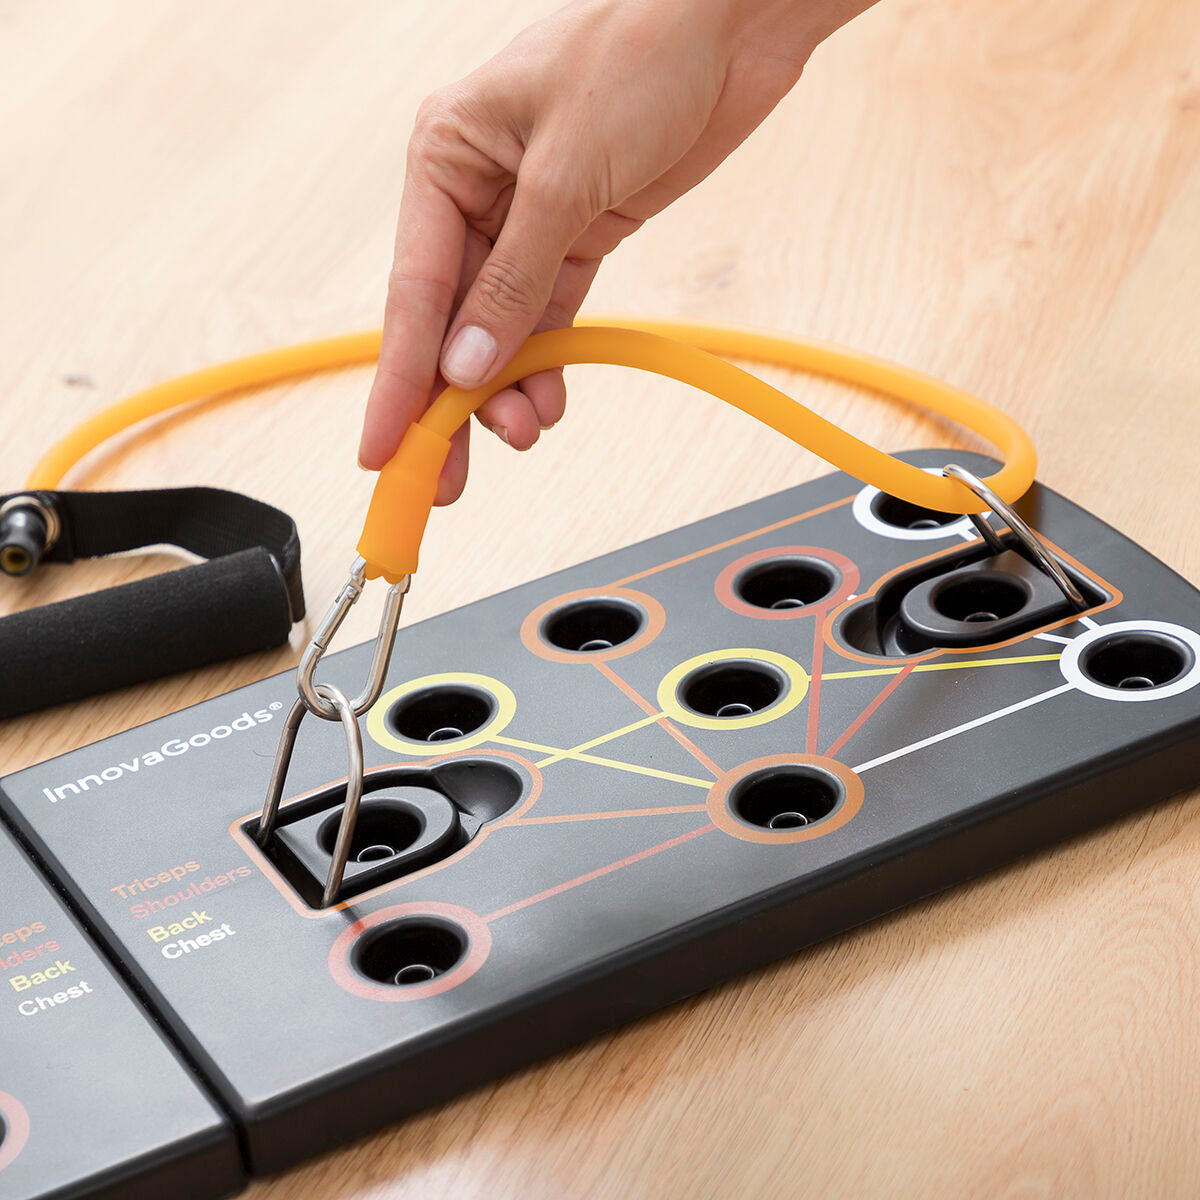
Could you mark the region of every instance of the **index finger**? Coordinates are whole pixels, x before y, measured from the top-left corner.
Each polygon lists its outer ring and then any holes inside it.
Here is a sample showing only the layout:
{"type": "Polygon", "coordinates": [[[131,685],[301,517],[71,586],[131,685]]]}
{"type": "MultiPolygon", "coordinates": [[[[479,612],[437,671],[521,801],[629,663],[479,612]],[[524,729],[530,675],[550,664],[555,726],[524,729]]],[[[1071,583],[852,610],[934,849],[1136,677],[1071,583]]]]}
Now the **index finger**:
{"type": "Polygon", "coordinates": [[[466,230],[465,219],[454,201],[419,171],[410,171],[403,193],[384,316],[380,358],[368,400],[359,452],[360,465],[377,471],[392,457],[408,425],[425,412],[436,377],[443,338],[452,312],[461,272],[466,230]]]}

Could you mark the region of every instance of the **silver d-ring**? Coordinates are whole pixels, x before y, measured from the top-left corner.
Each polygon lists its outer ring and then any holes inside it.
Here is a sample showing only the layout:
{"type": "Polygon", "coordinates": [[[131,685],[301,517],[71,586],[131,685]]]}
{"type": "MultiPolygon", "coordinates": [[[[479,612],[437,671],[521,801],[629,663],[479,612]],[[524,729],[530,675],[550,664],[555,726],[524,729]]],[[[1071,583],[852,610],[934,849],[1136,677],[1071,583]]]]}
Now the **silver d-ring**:
{"type": "MultiPolygon", "coordinates": [[[[984,502],[990,510],[1000,517],[1013,533],[1022,552],[1051,578],[1075,608],[1082,610],[1088,606],[1084,596],[1050,552],[1041,539],[1021,517],[986,484],[971,472],[956,464],[947,464],[943,469],[943,474],[963,484],[984,502]]],[[[1006,548],[994,530],[982,515],[973,514],[970,519],[994,551],[999,552],[1006,548]]]]}
{"type": "Polygon", "coordinates": [[[347,772],[346,795],[322,898],[322,907],[329,907],[335,903],[340,892],[354,834],[364,787],[364,763],[361,730],[352,704],[343,693],[331,685],[319,684],[318,690],[336,705],[346,735],[347,749],[347,772]]]}
{"type": "MultiPolygon", "coordinates": [[[[347,747],[347,775],[346,796],[322,899],[322,907],[328,907],[334,903],[341,888],[363,793],[364,761],[361,731],[351,703],[341,690],[331,684],[316,684],[317,692],[334,707],[345,731],[347,747]]],[[[266,801],[259,822],[256,839],[260,846],[266,847],[276,826],[285,783],[300,725],[308,710],[302,699],[298,699],[293,705],[286,719],[273,766],[266,801]]]]}

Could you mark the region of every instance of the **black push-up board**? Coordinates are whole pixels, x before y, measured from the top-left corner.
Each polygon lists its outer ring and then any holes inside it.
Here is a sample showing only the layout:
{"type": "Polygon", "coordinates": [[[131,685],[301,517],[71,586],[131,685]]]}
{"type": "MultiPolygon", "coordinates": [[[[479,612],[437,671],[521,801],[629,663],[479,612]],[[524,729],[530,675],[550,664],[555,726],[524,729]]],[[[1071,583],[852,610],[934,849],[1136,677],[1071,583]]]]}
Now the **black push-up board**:
{"type": "MultiPolygon", "coordinates": [[[[310,717],[301,728],[278,834],[260,851],[254,836],[283,716],[295,697],[294,675],[284,673],[4,779],[3,810],[240,1126],[251,1171],[272,1172],[557,1049],[983,871],[1185,789],[1200,780],[1200,593],[1111,528],[1047,489],[1035,488],[1018,507],[1055,549],[1087,600],[1082,613],[1012,550],[995,557],[967,521],[921,512],[837,473],[401,630],[384,694],[363,722],[369,779],[341,904],[319,907],[346,771],[342,729],[310,717]]],[[[320,674],[353,695],[365,676],[369,646],[330,656],[320,674]]],[[[932,470],[947,456],[930,450],[905,457],[932,470]]],[[[989,471],[987,459],[955,454],[970,470],[989,471]]]]}
{"type": "Polygon", "coordinates": [[[242,1181],[242,1167],[233,1129],[187,1071],[176,1053],[64,905],[8,835],[0,829],[0,1195],[6,1200],[86,1196],[111,1200],[213,1200],[236,1193],[242,1181]]]}

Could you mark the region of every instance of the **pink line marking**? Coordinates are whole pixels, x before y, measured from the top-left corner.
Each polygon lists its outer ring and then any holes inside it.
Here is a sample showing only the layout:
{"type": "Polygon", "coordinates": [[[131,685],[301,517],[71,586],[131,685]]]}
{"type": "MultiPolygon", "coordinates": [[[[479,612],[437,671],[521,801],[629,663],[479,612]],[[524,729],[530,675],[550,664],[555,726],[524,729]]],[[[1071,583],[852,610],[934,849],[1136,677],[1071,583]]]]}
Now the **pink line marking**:
{"type": "Polygon", "coordinates": [[[716,829],[715,825],[709,823],[699,828],[545,890],[486,915],[482,919],[486,924],[539,902],[679,845],[716,829]]]}
{"type": "Polygon", "coordinates": [[[832,757],[847,744],[899,685],[912,671],[916,664],[909,664],[886,685],[834,743],[826,751],[826,757],[832,757]]]}

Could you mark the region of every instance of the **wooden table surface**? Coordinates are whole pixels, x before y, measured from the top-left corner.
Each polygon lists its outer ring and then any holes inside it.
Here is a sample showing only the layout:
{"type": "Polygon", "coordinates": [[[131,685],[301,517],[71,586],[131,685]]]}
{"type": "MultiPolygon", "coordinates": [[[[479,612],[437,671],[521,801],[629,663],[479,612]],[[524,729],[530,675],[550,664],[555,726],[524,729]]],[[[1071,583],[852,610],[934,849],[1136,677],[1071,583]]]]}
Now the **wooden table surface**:
{"type": "MultiPolygon", "coordinates": [[[[594,308],[774,326],[858,346],[944,376],[1005,406],[1034,433],[1043,478],[1200,582],[1200,8],[1194,0],[886,0],[820,49],[795,92],[727,165],[614,255],[595,286],[594,308]]],[[[1200,1190],[1200,805],[1185,797],[714,990],[252,1189],[253,1200],[356,1200],[427,1196],[1183,1196],[1200,1190]]],[[[377,323],[409,128],[421,96],[475,65],[551,4],[530,0],[333,4],[309,0],[199,3],[0,1],[0,431],[7,491],[66,424],[139,386],[246,351],[377,323]]],[[[569,418],[525,457],[481,436],[467,497],[434,517],[408,617],[419,618],[822,473],[825,467],[719,403],[658,381],[591,367],[572,371],[569,418]]],[[[370,484],[352,458],[369,374],[364,369],[221,404],[135,434],[76,473],[74,483],[98,488],[194,483],[234,486],[279,504],[299,519],[311,607],[320,609],[346,569],[370,484]]],[[[0,734],[0,772],[15,769],[292,665],[294,647],[7,723],[0,734]]],[[[870,397],[767,371],[795,394],[882,446],[965,445],[956,432],[870,397]]],[[[33,583],[0,587],[0,612],[160,570],[174,560],[152,556],[45,570],[33,583]]],[[[365,603],[347,633],[368,637],[377,612],[365,603]]]]}

